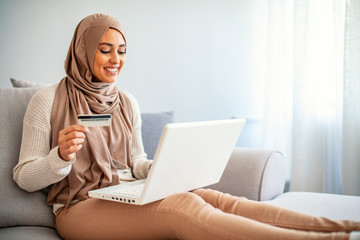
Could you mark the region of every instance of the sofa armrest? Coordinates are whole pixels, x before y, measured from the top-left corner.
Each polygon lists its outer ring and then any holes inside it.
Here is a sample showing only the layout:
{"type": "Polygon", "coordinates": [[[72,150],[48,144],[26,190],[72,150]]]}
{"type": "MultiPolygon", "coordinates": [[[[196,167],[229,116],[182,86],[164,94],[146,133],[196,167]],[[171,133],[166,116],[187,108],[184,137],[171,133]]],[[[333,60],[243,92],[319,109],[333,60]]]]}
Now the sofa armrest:
{"type": "Polygon", "coordinates": [[[221,191],[232,195],[245,197],[249,199],[260,201],[270,200],[283,193],[286,180],[286,173],[285,160],[282,154],[278,151],[259,149],[239,148],[235,148],[226,167],[221,179],[219,183],[207,187],[209,188],[221,191]]]}

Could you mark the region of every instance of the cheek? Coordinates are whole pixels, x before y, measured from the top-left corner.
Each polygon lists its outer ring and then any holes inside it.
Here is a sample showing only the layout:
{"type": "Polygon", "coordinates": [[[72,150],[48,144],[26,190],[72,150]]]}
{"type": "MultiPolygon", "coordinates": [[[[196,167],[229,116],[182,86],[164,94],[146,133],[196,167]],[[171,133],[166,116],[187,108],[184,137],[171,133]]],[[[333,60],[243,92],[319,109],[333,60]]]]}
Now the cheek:
{"type": "Polygon", "coordinates": [[[123,67],[126,61],[126,56],[122,57],[120,60],[120,64],[119,73],[117,74],[119,74],[123,67]]]}
{"type": "Polygon", "coordinates": [[[99,75],[97,74],[101,71],[103,63],[103,59],[99,56],[97,56],[96,58],[95,56],[94,63],[94,67],[93,65],[94,73],[95,75],[99,75]]]}
{"type": "Polygon", "coordinates": [[[97,78],[99,76],[100,70],[99,65],[94,63],[94,74],[97,78]]]}
{"type": "Polygon", "coordinates": [[[126,61],[126,55],[123,55],[120,59],[120,60],[123,65],[126,61]]]}

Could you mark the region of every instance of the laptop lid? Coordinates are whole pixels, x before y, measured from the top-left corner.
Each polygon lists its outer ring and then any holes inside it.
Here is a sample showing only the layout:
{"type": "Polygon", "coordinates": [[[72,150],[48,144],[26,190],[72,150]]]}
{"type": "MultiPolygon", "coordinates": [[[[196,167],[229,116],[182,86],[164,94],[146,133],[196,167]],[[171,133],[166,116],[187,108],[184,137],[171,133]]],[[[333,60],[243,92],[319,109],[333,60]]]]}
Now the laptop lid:
{"type": "Polygon", "coordinates": [[[213,184],[217,183],[220,179],[238,139],[245,123],[245,119],[232,119],[230,120],[223,120],[199,122],[177,123],[167,124],[164,129],[157,149],[155,154],[153,163],[147,178],[140,201],[140,205],[161,199],[173,194],[178,193],[185,192],[213,184]]]}

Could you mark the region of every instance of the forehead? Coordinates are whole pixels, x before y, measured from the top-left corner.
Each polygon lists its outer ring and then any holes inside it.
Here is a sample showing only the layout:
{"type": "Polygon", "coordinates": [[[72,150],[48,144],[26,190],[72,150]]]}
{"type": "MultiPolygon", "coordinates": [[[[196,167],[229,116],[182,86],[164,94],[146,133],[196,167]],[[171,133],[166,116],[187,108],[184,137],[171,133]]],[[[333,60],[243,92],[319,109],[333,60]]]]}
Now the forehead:
{"type": "Polygon", "coordinates": [[[118,46],[126,43],[121,33],[117,30],[109,28],[102,37],[100,41],[100,43],[110,43],[116,46],[118,46]]]}

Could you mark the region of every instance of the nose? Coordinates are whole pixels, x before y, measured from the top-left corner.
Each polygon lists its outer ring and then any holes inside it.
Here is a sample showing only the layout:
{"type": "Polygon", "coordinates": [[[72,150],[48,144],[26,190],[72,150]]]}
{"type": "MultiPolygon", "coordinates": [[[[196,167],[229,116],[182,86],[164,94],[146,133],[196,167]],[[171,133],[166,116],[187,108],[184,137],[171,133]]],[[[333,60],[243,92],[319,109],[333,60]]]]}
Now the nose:
{"type": "Polygon", "coordinates": [[[118,52],[112,52],[111,57],[110,59],[111,63],[119,63],[120,61],[120,56],[116,53],[118,52]]]}

